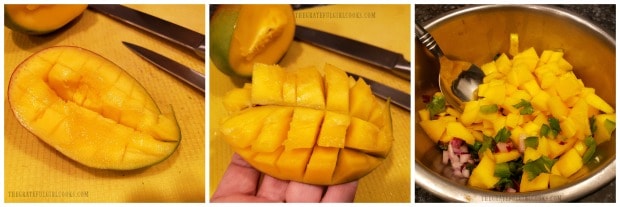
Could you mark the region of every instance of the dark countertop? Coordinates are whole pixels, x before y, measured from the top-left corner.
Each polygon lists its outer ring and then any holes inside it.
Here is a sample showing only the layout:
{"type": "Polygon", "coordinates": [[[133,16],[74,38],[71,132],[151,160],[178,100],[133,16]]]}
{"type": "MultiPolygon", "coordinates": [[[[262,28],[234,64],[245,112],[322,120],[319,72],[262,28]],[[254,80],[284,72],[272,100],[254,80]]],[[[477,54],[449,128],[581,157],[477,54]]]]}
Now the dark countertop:
{"type": "MultiPolygon", "coordinates": [[[[609,5],[554,5],[576,13],[589,19],[608,32],[615,37],[616,17],[616,8],[614,4],[609,5]]],[[[463,7],[465,5],[418,5],[413,6],[415,7],[415,20],[421,22],[425,22],[443,13],[463,7]]],[[[615,179],[613,181],[599,190],[587,196],[576,201],[577,202],[616,202],[615,179]]],[[[422,188],[416,184],[415,189],[414,202],[445,202],[422,188]]]]}

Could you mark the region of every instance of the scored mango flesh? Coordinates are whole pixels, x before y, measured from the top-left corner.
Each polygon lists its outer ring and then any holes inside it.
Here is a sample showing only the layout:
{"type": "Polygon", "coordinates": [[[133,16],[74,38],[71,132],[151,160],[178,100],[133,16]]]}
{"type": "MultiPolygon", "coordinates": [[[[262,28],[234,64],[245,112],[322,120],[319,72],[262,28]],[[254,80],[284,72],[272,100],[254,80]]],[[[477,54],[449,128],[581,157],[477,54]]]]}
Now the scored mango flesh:
{"type": "Polygon", "coordinates": [[[144,88],[132,77],[123,70],[103,57],[82,48],[66,46],[49,48],[34,54],[18,66],[11,77],[8,92],[8,99],[15,116],[22,125],[42,140],[73,160],[94,168],[128,170],[149,166],[165,159],[175,151],[181,139],[180,129],[174,117],[162,115],[155,103],[144,88]]]}
{"type": "Polygon", "coordinates": [[[361,79],[356,81],[340,69],[328,64],[324,68],[324,76],[314,67],[295,70],[286,70],[276,65],[255,64],[253,70],[252,83],[231,91],[224,97],[224,105],[231,115],[222,122],[219,131],[235,152],[260,171],[277,178],[319,185],[330,185],[354,181],[369,173],[385,159],[389,152],[393,141],[390,108],[389,102],[383,103],[377,100],[372,93],[369,86],[361,79]]]}

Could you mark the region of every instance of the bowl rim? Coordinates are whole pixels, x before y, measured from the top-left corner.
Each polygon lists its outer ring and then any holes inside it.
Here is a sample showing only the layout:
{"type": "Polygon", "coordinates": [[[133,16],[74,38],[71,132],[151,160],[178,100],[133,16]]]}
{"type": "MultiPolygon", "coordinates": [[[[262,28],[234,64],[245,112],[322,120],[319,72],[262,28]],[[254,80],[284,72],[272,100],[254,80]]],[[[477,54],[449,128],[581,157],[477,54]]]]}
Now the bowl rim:
{"type": "MultiPolygon", "coordinates": [[[[608,161],[599,167],[592,171],[590,176],[581,178],[573,184],[549,190],[520,193],[507,193],[478,189],[462,185],[455,185],[454,182],[426,167],[416,159],[414,167],[415,174],[414,175],[415,184],[430,192],[436,196],[446,201],[467,202],[546,202],[569,201],[575,200],[595,191],[612,181],[616,176],[616,160],[614,155],[608,161]]],[[[605,41],[611,43],[615,48],[615,36],[610,35],[610,32],[606,31],[595,24],[590,20],[570,11],[557,7],[549,5],[470,5],[442,14],[439,16],[431,19],[421,25],[430,30],[439,23],[458,16],[476,11],[511,7],[515,8],[541,11],[547,13],[554,13],[575,22],[601,36],[605,41]]]]}

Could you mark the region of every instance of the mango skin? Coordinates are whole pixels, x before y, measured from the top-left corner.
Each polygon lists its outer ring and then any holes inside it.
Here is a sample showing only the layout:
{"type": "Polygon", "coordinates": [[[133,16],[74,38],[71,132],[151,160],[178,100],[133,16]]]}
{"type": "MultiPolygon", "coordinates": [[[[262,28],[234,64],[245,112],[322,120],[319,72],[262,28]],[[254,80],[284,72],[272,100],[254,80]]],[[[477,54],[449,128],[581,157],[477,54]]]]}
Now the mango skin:
{"type": "Polygon", "coordinates": [[[74,5],[11,5],[4,4],[4,10],[5,26],[15,31],[29,35],[44,35],[55,31],[63,27],[81,15],[86,10],[87,6],[86,4],[74,5]]]}
{"type": "Polygon", "coordinates": [[[39,51],[28,58],[17,67],[11,76],[7,92],[8,102],[14,115],[21,125],[41,140],[76,162],[93,168],[119,170],[131,170],[147,167],[161,162],[174,153],[181,140],[181,132],[175,117],[161,114],[155,103],[148,93],[134,78],[110,61],[90,51],[75,46],[56,46],[39,51]]]}
{"type": "Polygon", "coordinates": [[[229,49],[232,36],[239,12],[240,5],[221,5],[214,13],[210,21],[210,45],[209,52],[211,61],[216,65],[218,69],[228,75],[235,75],[229,62],[228,57],[229,49]]]}

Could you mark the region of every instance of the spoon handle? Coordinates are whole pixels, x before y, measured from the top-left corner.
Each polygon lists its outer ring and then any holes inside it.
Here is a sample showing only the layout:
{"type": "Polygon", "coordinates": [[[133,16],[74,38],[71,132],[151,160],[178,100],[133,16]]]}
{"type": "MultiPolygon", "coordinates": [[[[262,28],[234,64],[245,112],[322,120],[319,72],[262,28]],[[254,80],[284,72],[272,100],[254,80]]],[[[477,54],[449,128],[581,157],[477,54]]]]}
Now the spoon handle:
{"type": "Polygon", "coordinates": [[[430,33],[427,31],[416,21],[415,24],[415,34],[417,39],[437,58],[438,58],[444,55],[442,51],[430,33]]]}

